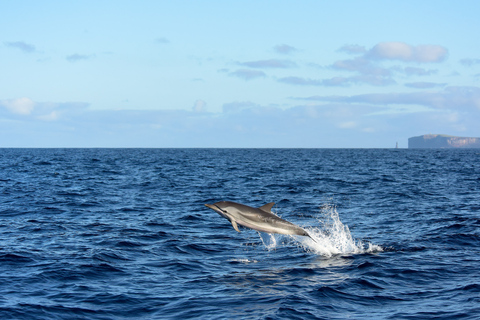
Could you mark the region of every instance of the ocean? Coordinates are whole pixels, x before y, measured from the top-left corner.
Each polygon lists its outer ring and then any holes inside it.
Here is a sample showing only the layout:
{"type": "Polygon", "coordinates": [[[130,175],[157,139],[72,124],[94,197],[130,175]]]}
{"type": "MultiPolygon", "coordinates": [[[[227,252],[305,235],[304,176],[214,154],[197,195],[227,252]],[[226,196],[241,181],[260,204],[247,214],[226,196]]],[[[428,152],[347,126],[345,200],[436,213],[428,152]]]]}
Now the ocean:
{"type": "Polygon", "coordinates": [[[430,319],[480,319],[480,151],[473,149],[193,149],[0,149],[0,319],[430,319]],[[229,200],[256,207],[275,201],[273,211],[283,218],[304,228],[317,242],[301,236],[271,235],[244,228],[238,234],[228,221],[203,204],[229,200]]]}

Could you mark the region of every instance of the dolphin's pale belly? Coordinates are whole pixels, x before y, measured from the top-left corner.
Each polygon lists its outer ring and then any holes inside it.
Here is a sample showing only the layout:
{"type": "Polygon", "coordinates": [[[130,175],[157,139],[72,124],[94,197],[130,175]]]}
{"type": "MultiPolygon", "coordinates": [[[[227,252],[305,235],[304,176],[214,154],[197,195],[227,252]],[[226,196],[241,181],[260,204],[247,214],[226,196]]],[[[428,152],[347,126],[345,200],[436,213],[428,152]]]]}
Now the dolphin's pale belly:
{"type": "Polygon", "coordinates": [[[279,218],[273,219],[275,218],[268,218],[263,221],[259,222],[255,221],[250,221],[242,219],[237,220],[236,222],[241,225],[258,231],[269,233],[274,233],[292,235],[304,235],[307,233],[303,229],[293,224],[286,221],[280,220],[279,218]]]}

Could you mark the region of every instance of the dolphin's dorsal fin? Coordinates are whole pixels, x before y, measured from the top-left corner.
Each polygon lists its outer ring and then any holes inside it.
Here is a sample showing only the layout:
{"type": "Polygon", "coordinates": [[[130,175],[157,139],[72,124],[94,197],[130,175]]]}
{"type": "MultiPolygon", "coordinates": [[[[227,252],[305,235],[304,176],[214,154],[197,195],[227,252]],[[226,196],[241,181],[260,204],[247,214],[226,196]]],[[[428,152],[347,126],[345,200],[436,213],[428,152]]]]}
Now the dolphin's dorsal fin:
{"type": "Polygon", "coordinates": [[[276,204],[273,202],[266,204],[258,208],[261,210],[266,212],[271,213],[271,211],[272,207],[276,204]]]}
{"type": "Polygon", "coordinates": [[[240,232],[240,231],[237,224],[235,220],[231,219],[233,220],[230,220],[234,229],[238,232],[240,232]]]}

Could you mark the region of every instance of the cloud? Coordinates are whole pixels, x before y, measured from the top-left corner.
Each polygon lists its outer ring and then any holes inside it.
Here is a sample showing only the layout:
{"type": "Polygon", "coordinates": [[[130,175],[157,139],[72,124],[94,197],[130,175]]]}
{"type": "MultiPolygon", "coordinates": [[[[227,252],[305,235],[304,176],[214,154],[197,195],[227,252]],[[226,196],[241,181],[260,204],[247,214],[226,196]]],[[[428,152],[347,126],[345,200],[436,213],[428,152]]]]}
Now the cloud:
{"type": "MultiPolygon", "coordinates": [[[[398,83],[394,79],[394,75],[400,73],[407,76],[429,76],[437,73],[437,69],[430,69],[408,66],[394,66],[386,67],[382,65],[383,60],[395,60],[403,62],[414,62],[421,63],[442,62],[447,56],[448,52],[445,47],[438,45],[422,45],[414,46],[401,42],[380,42],[368,50],[363,46],[355,44],[347,44],[337,50],[358,56],[351,59],[337,60],[328,67],[332,70],[355,73],[349,76],[339,75],[329,78],[310,78],[294,75],[277,78],[277,82],[298,86],[344,87],[364,84],[374,86],[388,86],[398,83]]],[[[278,59],[270,59],[241,62],[236,63],[247,68],[225,73],[246,80],[250,80],[266,76],[266,74],[252,69],[283,69],[297,67],[295,61],[278,59]]],[[[297,49],[285,44],[274,46],[275,52],[287,54],[297,49]]],[[[432,88],[436,85],[417,82],[408,82],[406,86],[418,88],[432,88]]],[[[473,63],[465,60],[464,63],[473,63]]]]}
{"type": "Polygon", "coordinates": [[[295,77],[288,77],[278,80],[282,82],[297,85],[340,86],[348,86],[354,84],[366,84],[376,86],[383,86],[392,85],[397,83],[393,78],[394,74],[400,72],[408,76],[427,76],[437,73],[437,70],[417,67],[402,67],[396,66],[387,68],[381,65],[381,60],[397,60],[405,62],[440,62],[444,60],[448,52],[444,47],[436,45],[426,45],[412,46],[402,42],[380,42],[369,50],[362,46],[358,45],[346,45],[337,50],[352,54],[361,55],[352,59],[338,60],[330,65],[330,69],[356,73],[356,75],[350,76],[338,76],[327,79],[318,80],[306,79],[295,77]]]}
{"type": "Polygon", "coordinates": [[[49,121],[53,121],[66,118],[77,115],[81,112],[85,111],[89,104],[82,102],[62,102],[58,103],[42,102],[35,102],[28,98],[24,97],[21,98],[5,100],[0,100],[0,109],[2,107],[10,112],[0,115],[4,119],[21,119],[49,121]]]}
{"type": "Polygon", "coordinates": [[[9,110],[11,112],[15,114],[23,115],[27,115],[31,114],[34,108],[35,104],[33,101],[28,98],[23,97],[23,98],[14,99],[6,100],[1,100],[0,102],[0,106],[2,106],[9,110]]]}
{"type": "Polygon", "coordinates": [[[308,100],[330,102],[356,104],[384,105],[417,105],[435,109],[458,110],[466,111],[466,109],[476,110],[480,110],[480,87],[471,87],[451,86],[439,91],[428,91],[401,93],[377,93],[347,96],[315,96],[302,99],[308,100]]]}
{"type": "Polygon", "coordinates": [[[22,51],[26,53],[31,53],[35,51],[35,46],[22,41],[16,41],[14,42],[4,42],[5,45],[9,47],[20,49],[22,51]]]}
{"type": "Polygon", "coordinates": [[[347,122],[342,122],[338,123],[337,127],[344,129],[348,129],[355,128],[357,125],[358,124],[354,121],[345,121],[347,122]]]}
{"type": "Polygon", "coordinates": [[[375,86],[384,86],[394,84],[395,82],[394,80],[388,77],[384,77],[375,75],[358,75],[360,76],[344,77],[334,77],[327,79],[313,79],[291,76],[278,79],[278,81],[284,83],[293,85],[306,86],[333,86],[342,87],[349,86],[353,84],[360,84],[364,83],[369,84],[375,86]]]}
{"type": "Polygon", "coordinates": [[[361,54],[366,52],[366,50],[364,46],[356,45],[346,45],[337,50],[343,52],[345,52],[349,54],[361,54]]]}
{"type": "MultiPolygon", "coordinates": [[[[387,106],[384,102],[394,101],[393,97],[357,96],[318,97],[314,100],[301,99],[297,105],[285,107],[258,104],[252,101],[226,102],[220,112],[206,112],[204,100],[196,100],[191,110],[92,110],[87,108],[88,104],[67,102],[63,103],[50,103],[34,102],[35,106],[28,115],[15,115],[5,107],[0,109],[6,111],[0,117],[0,134],[11,138],[2,140],[0,146],[29,147],[326,147],[393,147],[400,137],[408,138],[405,128],[418,131],[456,133],[460,130],[464,132],[478,132],[478,120],[479,110],[466,110],[461,107],[456,110],[441,109],[411,112],[404,106],[387,106]],[[8,121],[8,114],[13,121],[8,121]]],[[[475,94],[474,90],[466,88],[453,88],[438,92],[447,96],[475,94]]],[[[406,98],[401,96],[395,101],[405,102],[406,98]]]]}
{"type": "Polygon", "coordinates": [[[267,60],[261,60],[245,62],[237,63],[240,65],[245,66],[251,68],[289,68],[296,67],[295,63],[289,60],[271,59],[267,60]]]}
{"type": "Polygon", "coordinates": [[[437,70],[433,69],[427,69],[415,67],[405,67],[403,70],[406,75],[411,76],[426,76],[434,74],[438,73],[437,72],[437,70]]]}
{"type": "Polygon", "coordinates": [[[156,38],[155,41],[156,43],[163,44],[169,44],[170,42],[167,38],[163,37],[158,37],[160,38],[156,38]]]}
{"type": "Polygon", "coordinates": [[[286,77],[278,79],[278,81],[283,83],[295,85],[304,86],[320,86],[324,85],[324,80],[310,79],[300,77],[290,76],[291,77],[286,77]]]}
{"type": "Polygon", "coordinates": [[[361,75],[353,77],[350,78],[353,83],[360,83],[369,84],[375,86],[386,86],[396,84],[396,81],[390,77],[388,77],[381,75],[369,74],[365,74],[367,75],[361,75]]]}
{"type": "Polygon", "coordinates": [[[446,83],[442,83],[424,82],[413,82],[409,83],[405,83],[405,86],[408,87],[420,89],[426,89],[438,87],[442,87],[446,86],[446,83]]]}
{"type": "Polygon", "coordinates": [[[192,108],[193,111],[199,113],[206,112],[207,109],[206,106],[207,105],[205,101],[203,100],[196,100],[192,108]]]}
{"type": "Polygon", "coordinates": [[[352,80],[351,77],[344,77],[336,76],[338,77],[333,77],[328,79],[324,79],[321,81],[323,86],[348,86],[352,84],[352,80]]]}
{"type": "Polygon", "coordinates": [[[51,111],[50,113],[41,115],[37,117],[39,120],[46,121],[55,121],[59,119],[60,115],[58,111],[51,111]]]}
{"type": "Polygon", "coordinates": [[[91,55],[77,54],[73,54],[66,57],[66,60],[70,62],[76,62],[84,60],[88,60],[95,57],[95,55],[91,55]]]}
{"type": "Polygon", "coordinates": [[[228,74],[231,76],[237,77],[248,81],[254,79],[264,77],[267,75],[262,71],[249,69],[239,69],[228,74]]]}
{"type": "Polygon", "coordinates": [[[480,64],[480,59],[476,59],[466,58],[465,59],[461,59],[460,62],[463,65],[468,67],[472,66],[476,64],[480,64]]]}
{"type": "Polygon", "coordinates": [[[225,103],[222,107],[223,112],[226,113],[238,113],[244,110],[250,109],[259,106],[249,101],[243,101],[241,102],[237,102],[225,103]]]}
{"type": "Polygon", "coordinates": [[[276,45],[274,48],[275,52],[280,53],[278,54],[283,54],[287,55],[292,53],[296,51],[297,51],[297,49],[289,45],[285,44],[279,44],[281,45],[276,45]]]}
{"type": "Polygon", "coordinates": [[[362,74],[382,76],[391,76],[391,71],[385,68],[376,65],[367,59],[361,57],[357,58],[348,60],[340,60],[335,62],[332,66],[333,69],[350,71],[354,72],[358,72],[362,74]]]}
{"type": "Polygon", "coordinates": [[[365,54],[371,59],[385,60],[397,60],[410,62],[442,62],[447,57],[448,51],[445,47],[438,45],[424,45],[412,46],[402,42],[381,42],[376,45],[365,54]]]}

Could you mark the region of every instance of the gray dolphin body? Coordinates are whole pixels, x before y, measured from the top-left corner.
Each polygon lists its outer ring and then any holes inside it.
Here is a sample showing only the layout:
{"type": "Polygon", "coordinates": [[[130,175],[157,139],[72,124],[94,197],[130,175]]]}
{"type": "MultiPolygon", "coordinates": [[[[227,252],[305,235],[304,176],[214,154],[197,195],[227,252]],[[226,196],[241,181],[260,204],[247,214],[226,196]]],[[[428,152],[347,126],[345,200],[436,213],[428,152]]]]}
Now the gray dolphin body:
{"type": "Polygon", "coordinates": [[[245,205],[228,201],[223,201],[212,204],[205,204],[208,208],[212,209],[230,221],[234,229],[238,232],[240,232],[238,225],[250,228],[261,232],[282,234],[291,235],[297,235],[311,237],[304,229],[279,217],[270,211],[274,204],[275,203],[269,203],[259,208],[255,208],[245,205]]]}

